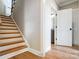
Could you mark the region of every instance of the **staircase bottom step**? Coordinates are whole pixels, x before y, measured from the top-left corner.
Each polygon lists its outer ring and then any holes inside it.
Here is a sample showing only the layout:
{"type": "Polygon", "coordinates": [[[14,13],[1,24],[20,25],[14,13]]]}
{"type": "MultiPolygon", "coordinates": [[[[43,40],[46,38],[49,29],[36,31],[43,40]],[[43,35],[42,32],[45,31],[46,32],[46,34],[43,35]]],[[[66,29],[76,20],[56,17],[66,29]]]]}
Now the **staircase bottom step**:
{"type": "Polygon", "coordinates": [[[3,51],[0,52],[0,56],[2,56],[13,52],[23,49],[28,47],[26,46],[21,46],[19,47],[10,49],[3,51]]]}

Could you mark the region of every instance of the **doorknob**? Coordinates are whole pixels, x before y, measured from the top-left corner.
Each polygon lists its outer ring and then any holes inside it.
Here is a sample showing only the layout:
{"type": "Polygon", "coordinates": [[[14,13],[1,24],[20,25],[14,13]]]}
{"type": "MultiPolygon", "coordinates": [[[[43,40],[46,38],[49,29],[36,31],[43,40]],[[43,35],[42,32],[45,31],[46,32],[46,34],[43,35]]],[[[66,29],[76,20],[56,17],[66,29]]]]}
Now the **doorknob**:
{"type": "Polygon", "coordinates": [[[69,29],[72,30],[72,28],[69,29]]]}

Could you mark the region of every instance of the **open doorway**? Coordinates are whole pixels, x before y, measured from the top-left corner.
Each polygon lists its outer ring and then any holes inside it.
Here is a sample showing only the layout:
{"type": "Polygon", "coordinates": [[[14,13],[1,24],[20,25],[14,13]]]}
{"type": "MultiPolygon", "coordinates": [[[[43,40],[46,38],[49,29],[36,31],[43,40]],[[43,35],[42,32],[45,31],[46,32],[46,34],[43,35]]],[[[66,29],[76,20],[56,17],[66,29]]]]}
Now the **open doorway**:
{"type": "Polygon", "coordinates": [[[57,22],[57,13],[52,7],[51,9],[51,25],[52,23],[51,32],[51,44],[56,45],[56,34],[57,30],[56,32],[57,22]]]}
{"type": "Polygon", "coordinates": [[[15,5],[16,0],[0,0],[0,15],[10,16],[14,13],[13,12],[15,5]]]}

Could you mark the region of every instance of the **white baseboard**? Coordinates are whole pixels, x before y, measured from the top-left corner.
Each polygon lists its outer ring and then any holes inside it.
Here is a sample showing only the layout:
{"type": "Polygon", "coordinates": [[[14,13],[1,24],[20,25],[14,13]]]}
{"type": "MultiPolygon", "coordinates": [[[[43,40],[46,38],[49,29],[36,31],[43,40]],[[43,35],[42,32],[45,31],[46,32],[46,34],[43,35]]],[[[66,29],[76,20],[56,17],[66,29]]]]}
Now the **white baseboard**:
{"type": "Polygon", "coordinates": [[[0,56],[0,59],[7,59],[15,56],[25,52],[28,51],[40,57],[44,57],[42,53],[41,52],[31,48],[26,48],[15,52],[4,55],[5,56],[0,56]]]}
{"type": "Polygon", "coordinates": [[[41,52],[31,48],[29,48],[28,51],[38,56],[43,57],[42,53],[41,52]]]}
{"type": "Polygon", "coordinates": [[[45,50],[45,54],[46,53],[51,50],[51,46],[50,46],[45,50]]]}
{"type": "Polygon", "coordinates": [[[25,52],[28,51],[28,48],[24,48],[26,49],[19,50],[15,52],[7,54],[3,56],[0,56],[0,59],[7,59],[13,57],[17,55],[25,52]]]}

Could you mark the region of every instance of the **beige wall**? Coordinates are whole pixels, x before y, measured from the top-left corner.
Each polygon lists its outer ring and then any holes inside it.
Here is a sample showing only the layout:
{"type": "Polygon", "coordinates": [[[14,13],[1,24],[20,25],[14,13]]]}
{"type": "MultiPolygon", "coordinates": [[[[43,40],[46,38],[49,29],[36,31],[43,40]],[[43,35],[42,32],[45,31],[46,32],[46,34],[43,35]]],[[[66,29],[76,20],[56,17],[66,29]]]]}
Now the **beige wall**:
{"type": "Polygon", "coordinates": [[[40,20],[40,0],[16,0],[16,7],[14,13],[14,18],[16,22],[19,26],[19,27],[24,35],[29,44],[30,44],[31,48],[39,51],[41,50],[41,48],[40,44],[41,46],[40,41],[41,41],[40,38],[40,23],[41,25],[40,20]]]}
{"type": "Polygon", "coordinates": [[[64,6],[60,8],[61,10],[64,9],[73,8],[71,9],[79,8],[79,1],[72,3],[64,6]]]}

